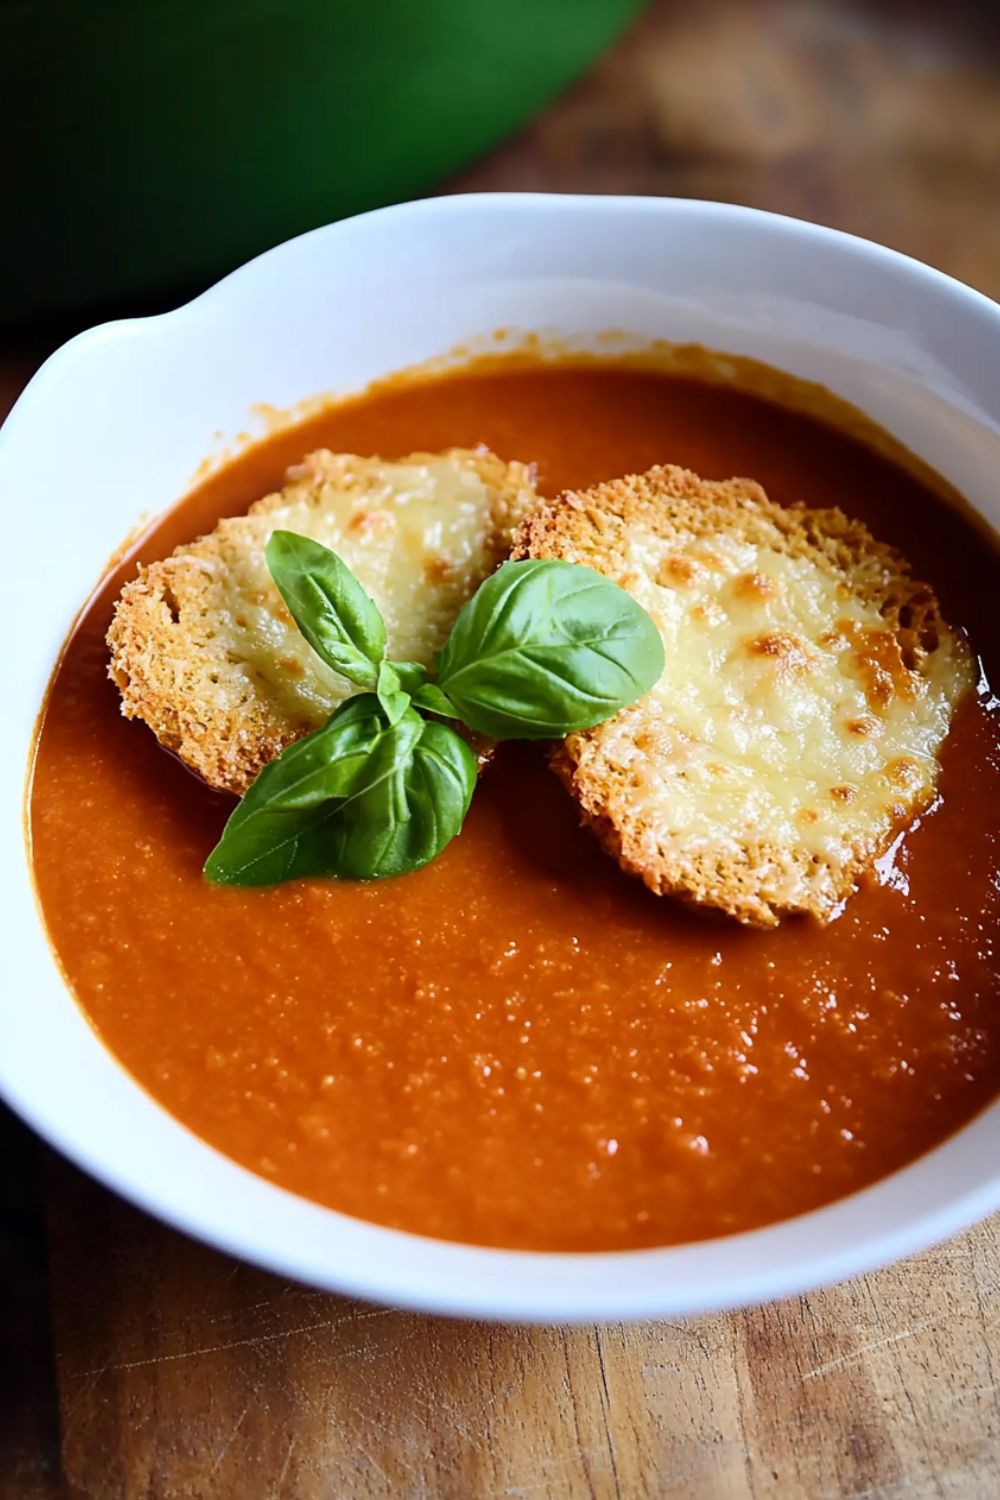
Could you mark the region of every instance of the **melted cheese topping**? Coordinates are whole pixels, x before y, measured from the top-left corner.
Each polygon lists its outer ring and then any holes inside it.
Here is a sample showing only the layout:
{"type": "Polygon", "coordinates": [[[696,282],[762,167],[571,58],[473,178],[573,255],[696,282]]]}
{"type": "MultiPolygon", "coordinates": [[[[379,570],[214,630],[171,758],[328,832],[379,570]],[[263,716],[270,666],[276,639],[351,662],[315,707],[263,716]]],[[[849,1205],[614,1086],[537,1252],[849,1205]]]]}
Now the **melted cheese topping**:
{"type": "Polygon", "coordinates": [[[903,818],[930,800],[937,772],[936,758],[956,702],[973,680],[966,645],[949,631],[916,671],[908,669],[895,634],[876,611],[808,556],[790,556],[729,534],[688,542],[664,557],[662,539],[636,528],[630,535],[625,584],[655,619],[665,642],[666,670],[647,700],[644,731],[629,748],[624,730],[614,752],[644,784],[671,833],[700,846],[737,850],[749,836],[788,849],[797,847],[837,866],[851,856],[879,853],[903,818]]]}
{"type": "Polygon", "coordinates": [[[213,626],[232,666],[240,675],[266,683],[268,699],[291,717],[319,721],[356,689],[321,661],[298,630],[271,580],[263,550],[271,531],[285,529],[311,537],[338,553],[378,605],[387,626],[389,657],[429,664],[444,642],[462,604],[497,563],[505,539],[497,523],[501,507],[470,456],[429,456],[416,463],[393,463],[317,453],[293,472],[280,504],[250,518],[258,526],[254,545],[247,545],[246,519],[229,532],[220,527],[217,559],[196,558],[200,568],[218,566],[225,585],[213,599],[213,626]]]}

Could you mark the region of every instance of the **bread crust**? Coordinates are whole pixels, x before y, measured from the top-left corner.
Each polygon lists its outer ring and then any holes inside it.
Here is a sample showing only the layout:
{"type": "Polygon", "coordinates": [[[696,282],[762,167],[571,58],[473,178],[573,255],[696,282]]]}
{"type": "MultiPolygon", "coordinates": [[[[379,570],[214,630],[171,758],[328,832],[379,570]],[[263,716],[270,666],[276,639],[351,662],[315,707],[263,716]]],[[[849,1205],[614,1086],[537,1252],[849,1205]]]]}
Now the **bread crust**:
{"type": "MultiPolygon", "coordinates": [[[[873,613],[888,633],[876,629],[881,659],[871,658],[871,722],[878,728],[879,690],[893,697],[922,694],[931,663],[947,652],[954,699],[972,683],[971,659],[964,641],[945,624],[932,589],[911,577],[905,559],[839,510],[776,505],[752,479],[709,482],[682,468],[660,465],[646,472],[564,494],[542,506],[521,525],[512,557],[555,557],[590,566],[638,594],[651,593],[640,573],[659,568],[656,582],[683,590],[690,557],[703,548],[710,567],[712,542],[725,535],[787,559],[801,559],[835,587],[837,596],[873,613]],[[636,563],[637,537],[643,536],[643,564],[636,563]]],[[[773,926],[788,912],[806,912],[825,923],[836,915],[860,878],[920,806],[900,792],[880,835],[862,834],[835,853],[819,853],[805,841],[774,842],[751,826],[730,828],[731,837],[700,838],[672,827],[669,797],[652,800],[643,766],[676,748],[669,713],[654,693],[593,730],[575,734],[551,749],[551,764],[607,852],[655,892],[718,910],[748,925],[773,926]]],[[[810,647],[775,630],[743,644],[746,651],[777,658],[775,667],[795,673],[810,647]]],[[[765,597],[774,584],[766,575],[749,573],[732,584],[765,597]]],[[[853,786],[832,786],[828,793],[842,811],[855,795],[853,786]]],[[[656,781],[660,790],[681,784],[664,775],[656,781]]],[[[862,718],[853,728],[859,736],[867,732],[862,718]]]]}
{"type": "MultiPolygon", "coordinates": [[[[292,619],[260,561],[271,530],[300,518],[352,502],[356,508],[342,553],[351,567],[364,560],[366,537],[375,536],[395,503],[385,488],[403,468],[433,465],[455,483],[482,482],[468,503],[482,507],[474,518],[482,567],[458,569],[444,547],[431,561],[440,568],[427,582],[427,595],[437,612],[428,639],[434,646],[465,598],[506,557],[515,527],[537,502],[531,467],[503,461],[488,451],[455,450],[442,454],[416,453],[392,462],[318,450],[289,471],[289,482],[282,490],[256,501],[246,514],[225,519],[209,534],[145,567],[122,590],[107,637],[110,654],[109,674],[119,688],[123,715],[144,720],[160,741],[214,788],[239,795],[286,746],[318,726],[349,688],[323,665],[299,654],[287,660],[283,682],[281,663],[264,665],[234,647],[233,620],[245,626],[241,611],[287,639],[292,619]],[[259,575],[250,589],[244,576],[253,564],[259,575]]],[[[385,609],[386,599],[372,587],[376,602],[385,609]]]]}

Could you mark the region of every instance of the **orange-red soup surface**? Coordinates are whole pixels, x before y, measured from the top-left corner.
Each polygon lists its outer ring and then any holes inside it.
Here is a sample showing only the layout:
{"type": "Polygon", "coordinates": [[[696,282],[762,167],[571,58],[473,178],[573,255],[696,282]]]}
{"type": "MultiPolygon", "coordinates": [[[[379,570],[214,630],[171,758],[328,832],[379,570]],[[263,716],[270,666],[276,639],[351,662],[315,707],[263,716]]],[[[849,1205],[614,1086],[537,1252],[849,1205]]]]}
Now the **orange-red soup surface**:
{"type": "Polygon", "coordinates": [[[828,929],[800,919],[760,932],[694,915],[648,893],[600,852],[536,748],[506,745],[479,787],[464,831],[439,860],[417,874],[375,884],[309,882],[256,891],[211,887],[200,869],[231,807],[161,751],[145,726],[121,718],[103,644],[114,597],[138,558],[151,561],[282,483],[285,466],[316,445],[385,455],[485,442],[505,458],[534,459],[546,494],[670,460],[713,478],[753,475],[779,500],[841,506],[903,549],[998,677],[995,618],[1000,562],[979,531],[911,475],[835,429],[734,389],[623,366],[500,363],[450,375],[389,384],[265,442],[224,467],[147,534],[88,607],[57,672],[41,730],[30,805],[35,874],[51,939],[79,1001],[110,1050],[163,1105],[214,1146],[276,1183],[353,1215],[434,1236],[511,1247],[592,1250],[659,1245],[747,1229],[827,1203],[905,1164],[963,1124],[1000,1090],[1000,1010],[994,948],[1000,899],[1000,717],[981,695],[962,704],[944,751],[939,803],[908,836],[889,879],[869,881],[828,929]]]}

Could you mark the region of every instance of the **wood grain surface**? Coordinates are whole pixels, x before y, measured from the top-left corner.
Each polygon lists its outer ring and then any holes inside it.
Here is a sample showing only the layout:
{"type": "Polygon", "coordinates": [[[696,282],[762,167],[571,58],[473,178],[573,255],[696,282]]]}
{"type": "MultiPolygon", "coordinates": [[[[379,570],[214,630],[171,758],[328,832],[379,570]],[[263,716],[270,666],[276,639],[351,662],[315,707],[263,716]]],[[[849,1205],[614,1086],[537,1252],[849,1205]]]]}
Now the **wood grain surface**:
{"type": "MultiPolygon", "coordinates": [[[[50,1154],[12,1117],[0,1114],[0,1500],[335,1500],[382,1496],[483,1500],[487,1497],[688,1497],[692,1500],[991,1500],[1000,1497],[1000,1220],[911,1261],[823,1293],[726,1316],[624,1327],[533,1329],[434,1320],[323,1295],[240,1265],[152,1222],[50,1154]]],[[[885,240],[1000,297],[1000,25],[997,5],[863,0],[682,0],[656,5],[598,68],[529,130],[449,186],[457,190],[513,188],[664,193],[731,199],[812,218],[885,240]]],[[[10,398],[42,350],[3,360],[0,374],[10,398]]]]}

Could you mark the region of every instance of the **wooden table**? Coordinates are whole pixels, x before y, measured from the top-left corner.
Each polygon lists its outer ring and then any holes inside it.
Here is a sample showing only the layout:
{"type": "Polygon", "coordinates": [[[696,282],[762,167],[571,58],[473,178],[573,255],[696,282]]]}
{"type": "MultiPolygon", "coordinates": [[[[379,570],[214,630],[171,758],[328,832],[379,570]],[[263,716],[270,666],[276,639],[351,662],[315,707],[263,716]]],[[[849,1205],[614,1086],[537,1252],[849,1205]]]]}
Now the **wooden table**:
{"type": "MultiPolygon", "coordinates": [[[[63,1495],[99,1500],[336,1500],[375,1496],[483,1500],[487,1497],[688,1497],[692,1500],[922,1500],[1000,1497],[1000,1221],[896,1268],[789,1303],[685,1323],[538,1330],[430,1320],[311,1292],[198,1246],[124,1205],[47,1152],[11,1116],[0,1117],[0,1287],[0,1498],[38,1500],[63,1495]]],[[[1000,296],[1000,35],[995,4],[882,3],[871,0],[680,0],[656,6],[600,67],[526,133],[451,185],[456,189],[542,188],[669,193],[731,199],[819,219],[887,241],[1000,296]]],[[[27,372],[9,359],[8,385],[27,372]]]]}

